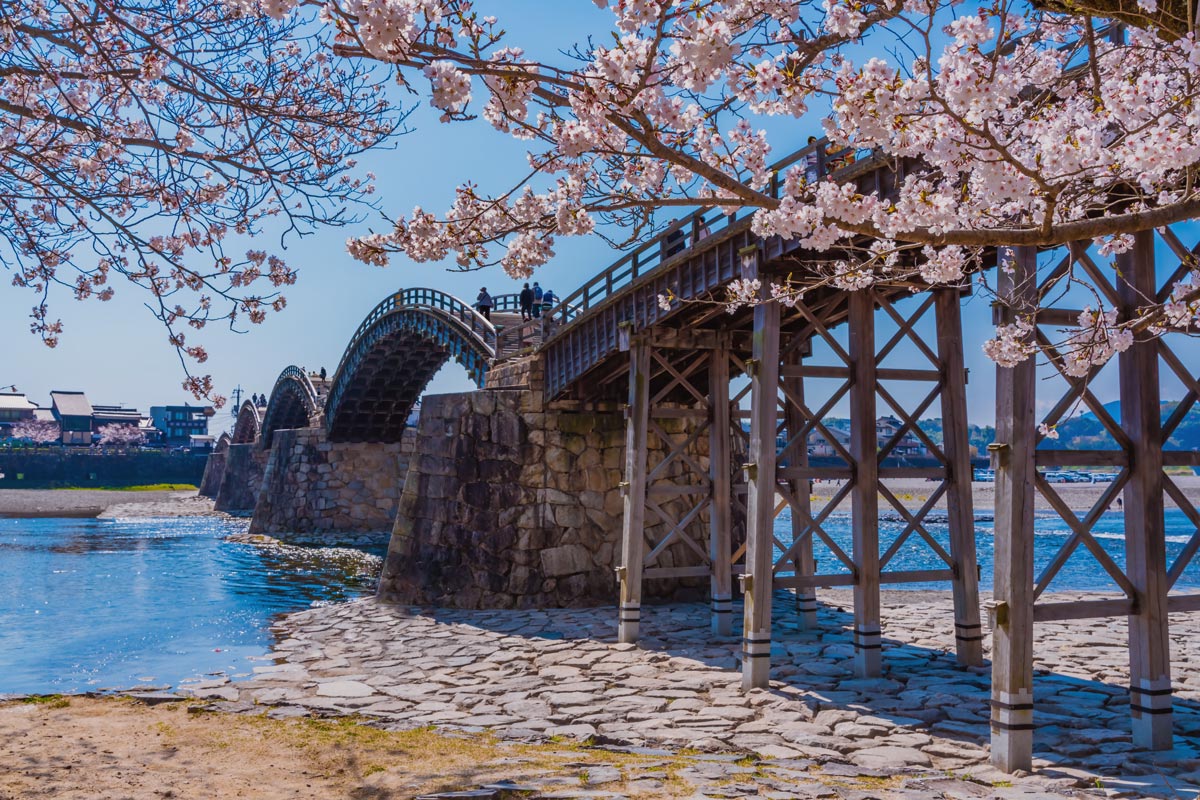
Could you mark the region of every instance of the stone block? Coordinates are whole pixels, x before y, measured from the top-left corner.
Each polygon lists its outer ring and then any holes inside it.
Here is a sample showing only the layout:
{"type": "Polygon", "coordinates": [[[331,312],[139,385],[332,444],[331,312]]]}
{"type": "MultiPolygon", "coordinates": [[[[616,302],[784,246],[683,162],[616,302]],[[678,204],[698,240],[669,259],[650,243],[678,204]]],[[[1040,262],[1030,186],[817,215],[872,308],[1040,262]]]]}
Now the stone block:
{"type": "Polygon", "coordinates": [[[592,568],[592,561],[591,556],[587,549],[577,544],[573,544],[545,549],[541,554],[542,571],[547,576],[556,578],[586,571],[592,568]]]}

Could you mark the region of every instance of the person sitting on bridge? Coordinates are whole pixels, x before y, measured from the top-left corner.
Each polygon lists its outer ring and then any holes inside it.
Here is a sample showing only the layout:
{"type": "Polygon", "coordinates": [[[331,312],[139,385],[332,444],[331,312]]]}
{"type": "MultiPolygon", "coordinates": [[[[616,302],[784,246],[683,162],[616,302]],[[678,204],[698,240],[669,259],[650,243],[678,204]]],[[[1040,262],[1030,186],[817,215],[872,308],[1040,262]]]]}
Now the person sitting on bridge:
{"type": "Polygon", "coordinates": [[[534,294],[527,281],[519,295],[519,304],[522,321],[528,321],[532,319],[533,313],[534,294]]]}
{"type": "Polygon", "coordinates": [[[485,287],[482,287],[477,297],[476,307],[484,318],[490,321],[490,313],[494,303],[492,298],[485,287]]]}
{"type": "Polygon", "coordinates": [[[543,298],[543,291],[538,282],[534,281],[532,289],[533,297],[532,312],[533,318],[539,318],[541,315],[541,306],[543,298]]]}

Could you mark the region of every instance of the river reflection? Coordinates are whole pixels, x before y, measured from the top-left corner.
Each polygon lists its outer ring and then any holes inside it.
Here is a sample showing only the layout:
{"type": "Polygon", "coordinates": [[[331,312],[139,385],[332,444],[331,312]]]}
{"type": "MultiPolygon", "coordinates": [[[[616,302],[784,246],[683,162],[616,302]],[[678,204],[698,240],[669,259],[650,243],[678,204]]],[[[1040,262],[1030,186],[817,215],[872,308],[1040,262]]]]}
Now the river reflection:
{"type": "Polygon", "coordinates": [[[248,659],[266,653],[271,642],[268,628],[274,616],[321,603],[336,602],[371,593],[380,563],[378,556],[354,551],[261,546],[224,541],[228,535],[245,531],[246,521],[199,517],[172,519],[0,519],[0,688],[2,692],[66,692],[141,684],[172,685],[195,674],[222,671],[232,675],[248,673],[255,662],[248,659]]]}

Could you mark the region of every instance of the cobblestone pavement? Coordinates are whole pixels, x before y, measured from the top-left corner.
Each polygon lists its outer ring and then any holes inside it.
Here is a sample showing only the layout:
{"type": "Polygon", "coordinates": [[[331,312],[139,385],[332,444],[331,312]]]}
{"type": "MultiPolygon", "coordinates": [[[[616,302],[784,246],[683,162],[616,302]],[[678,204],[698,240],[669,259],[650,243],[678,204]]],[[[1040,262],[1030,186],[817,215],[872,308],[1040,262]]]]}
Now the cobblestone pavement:
{"type": "MultiPolygon", "coordinates": [[[[699,754],[681,774],[701,797],[1048,797],[1082,793],[1167,798],[1196,798],[1200,784],[1200,615],[1173,615],[1177,747],[1163,754],[1136,750],[1131,746],[1124,620],[1038,624],[1034,775],[1006,776],[987,765],[989,668],[961,668],[954,662],[951,606],[948,594],[913,592],[884,593],[884,677],[860,680],[853,676],[848,592],[823,592],[820,632],[801,632],[787,597],[777,599],[771,688],[744,693],[739,689],[738,639],[711,636],[706,607],[697,603],[644,608],[641,641],[637,647],[615,643],[615,609],[456,611],[394,607],[368,600],[294,613],[277,624],[276,664],[256,668],[252,679],[231,682],[221,677],[191,683],[185,691],[234,712],[270,708],[271,716],[358,713],[385,727],[435,726],[447,730],[484,731],[519,740],[587,739],[603,745],[699,754]]],[[[592,772],[541,780],[543,796],[610,796],[592,772]]],[[[620,775],[607,778],[631,781],[639,796],[653,796],[662,777],[620,775]]]]}

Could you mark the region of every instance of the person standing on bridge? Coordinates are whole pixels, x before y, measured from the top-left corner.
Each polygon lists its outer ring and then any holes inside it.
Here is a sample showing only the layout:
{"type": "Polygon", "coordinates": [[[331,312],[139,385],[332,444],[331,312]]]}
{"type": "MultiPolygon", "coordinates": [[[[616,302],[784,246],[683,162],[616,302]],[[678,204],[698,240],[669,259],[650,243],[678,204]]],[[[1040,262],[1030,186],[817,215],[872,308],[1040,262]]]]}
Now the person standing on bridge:
{"type": "Polygon", "coordinates": [[[532,311],[532,316],[538,319],[541,315],[541,305],[543,297],[543,291],[538,282],[534,281],[532,289],[533,296],[532,311]]]}
{"type": "Polygon", "coordinates": [[[476,307],[484,318],[490,321],[490,313],[494,303],[492,298],[485,287],[482,287],[477,297],[476,307]]]}
{"type": "Polygon", "coordinates": [[[528,321],[532,319],[533,315],[534,294],[527,281],[519,295],[519,303],[522,321],[528,321]]]}

